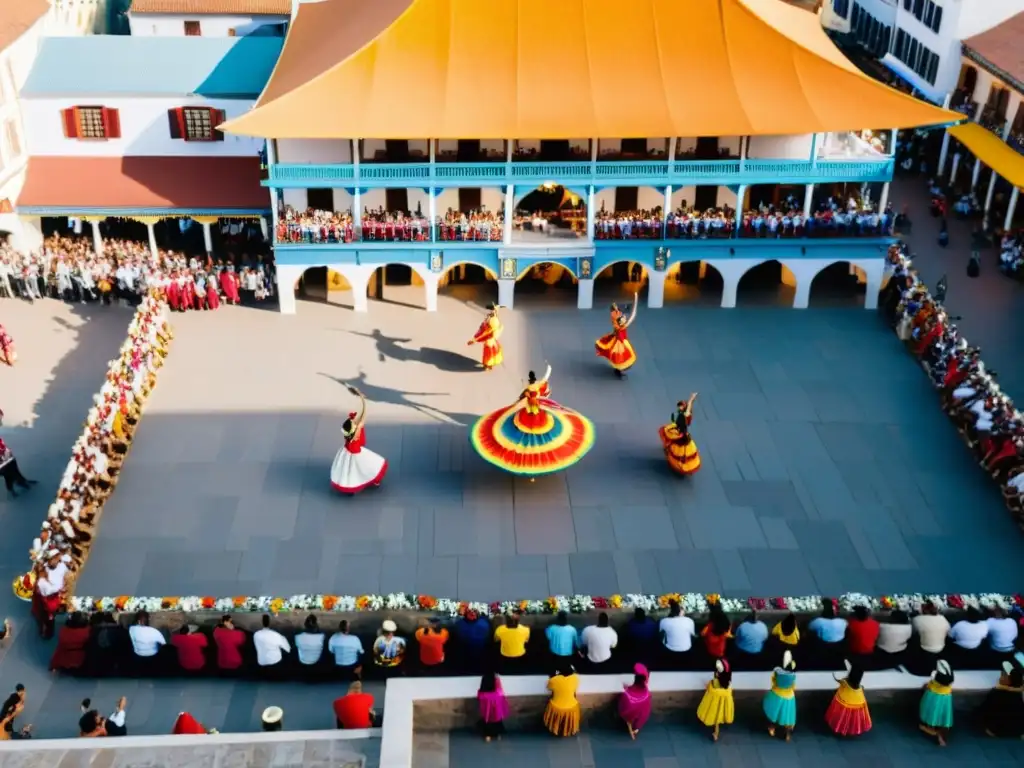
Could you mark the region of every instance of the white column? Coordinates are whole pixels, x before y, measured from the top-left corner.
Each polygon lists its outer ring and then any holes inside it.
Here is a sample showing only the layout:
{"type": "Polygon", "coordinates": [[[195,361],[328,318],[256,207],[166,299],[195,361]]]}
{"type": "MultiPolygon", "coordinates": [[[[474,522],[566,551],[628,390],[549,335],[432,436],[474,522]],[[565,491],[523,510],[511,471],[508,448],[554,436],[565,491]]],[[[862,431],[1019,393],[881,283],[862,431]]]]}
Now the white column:
{"type": "Polygon", "coordinates": [[[878,213],[880,214],[885,211],[889,199],[890,187],[890,182],[884,182],[878,204],[878,213]]]}
{"type": "Polygon", "coordinates": [[[355,241],[361,240],[361,217],[362,213],[361,194],[359,187],[354,187],[353,198],[353,208],[352,212],[353,224],[353,233],[355,241]]]}
{"type": "Polygon", "coordinates": [[[793,308],[808,308],[810,291],[813,280],[814,278],[797,275],[796,289],[793,302],[793,308]]]}
{"type": "Polygon", "coordinates": [[[513,308],[514,304],[514,293],[516,281],[513,279],[499,279],[498,282],[499,295],[498,300],[499,305],[505,308],[513,308]]]}
{"type": "Polygon", "coordinates": [[[666,236],[668,217],[672,211],[672,207],[671,203],[672,199],[672,189],[671,185],[665,186],[663,210],[662,239],[666,236]]]}
{"type": "Polygon", "coordinates": [[[425,307],[428,312],[437,312],[438,291],[441,275],[431,273],[423,280],[425,293],[425,307]]]}
{"type": "Polygon", "coordinates": [[[989,213],[994,193],[995,184],[997,179],[997,175],[993,169],[990,173],[990,178],[984,204],[985,222],[987,226],[987,217],[989,213]]]}
{"type": "Polygon", "coordinates": [[[666,271],[659,272],[649,269],[647,270],[648,284],[648,292],[647,307],[650,309],[662,308],[664,305],[664,288],[667,275],[666,271]]]}
{"type": "Polygon", "coordinates": [[[593,138],[591,141],[591,163],[596,163],[598,159],[599,139],[593,138]]]}
{"type": "Polygon", "coordinates": [[[152,223],[148,223],[147,226],[148,237],[151,253],[155,258],[158,254],[158,249],[155,232],[155,225],[152,223]]]}
{"type": "Polygon", "coordinates": [[[594,279],[578,279],[578,309],[593,309],[594,279]]]}
{"type": "Polygon", "coordinates": [[[351,287],[353,303],[353,311],[361,313],[368,313],[368,293],[371,280],[376,272],[376,265],[359,265],[347,267],[344,274],[351,287]]]}
{"type": "Polygon", "coordinates": [[[882,283],[885,274],[886,264],[884,259],[877,259],[859,266],[865,271],[866,277],[865,309],[877,309],[879,296],[882,287],[882,283]]]}
{"type": "Polygon", "coordinates": [[[959,152],[954,154],[954,155],[951,167],[949,182],[951,183],[955,180],[961,156],[959,152]]]}
{"type": "Polygon", "coordinates": [[[1016,114],[1021,103],[1022,99],[1019,93],[1015,91],[1011,91],[1010,97],[1008,103],[1006,123],[1001,136],[1003,143],[1007,141],[1011,132],[1016,114]]]}
{"type": "Polygon", "coordinates": [[[93,239],[94,251],[97,256],[102,256],[104,248],[102,236],[100,229],[100,222],[97,218],[90,221],[93,239]]]}
{"type": "MultiPolygon", "coordinates": [[[[272,224],[276,233],[276,228],[279,216],[279,197],[280,193],[278,189],[271,186],[268,190],[270,194],[272,224]]],[[[272,172],[272,167],[277,164],[276,151],[276,145],[274,139],[266,139],[268,171],[268,177],[272,172]]],[[[269,239],[266,232],[264,232],[264,238],[269,239]]]]}
{"type": "Polygon", "coordinates": [[[430,239],[432,243],[435,239],[436,215],[436,189],[432,187],[428,189],[429,200],[428,201],[428,217],[430,225],[430,239]]]}
{"type": "Polygon", "coordinates": [[[513,157],[515,140],[513,139],[506,139],[506,163],[511,164],[513,161],[513,157]]]}
{"type": "Polygon", "coordinates": [[[734,276],[723,270],[723,288],[721,306],[723,308],[736,308],[738,283],[741,276],[734,276]]]}
{"type": "Polygon", "coordinates": [[[277,290],[279,301],[279,310],[281,314],[295,315],[297,310],[296,285],[304,271],[302,267],[287,265],[277,266],[277,290]]]}
{"type": "MultiPolygon", "coordinates": [[[[506,185],[506,191],[504,205],[503,238],[503,243],[507,245],[511,244],[512,240],[514,205],[514,185],[506,185]]],[[[588,215],[590,210],[588,207],[588,215]]]]}
{"type": "Polygon", "coordinates": [[[811,217],[813,200],[814,184],[807,184],[805,187],[805,196],[803,210],[803,217],[805,222],[811,217]]]}
{"type": "Polygon", "coordinates": [[[939,157],[938,166],[937,177],[941,177],[944,171],[946,163],[950,141],[950,135],[947,129],[944,134],[939,157]]]}
{"type": "MultiPolygon", "coordinates": [[[[821,152],[819,149],[819,134],[817,133],[812,134],[811,153],[811,162],[813,168],[817,166],[818,157],[821,152]]],[[[827,149],[828,138],[830,134],[825,134],[825,149],[827,149]]]]}
{"type": "Polygon", "coordinates": [[[668,159],[669,163],[675,162],[677,150],[678,144],[678,137],[672,137],[669,139],[668,152],[668,159]]]}
{"type": "Polygon", "coordinates": [[[890,136],[890,145],[888,153],[890,157],[894,157],[896,153],[897,144],[897,140],[899,129],[897,128],[892,128],[890,136]]]}
{"type": "Polygon", "coordinates": [[[747,189],[746,185],[739,185],[737,189],[737,203],[735,215],[734,229],[737,237],[739,234],[740,228],[742,224],[742,218],[744,207],[744,202],[747,189]]]}
{"type": "Polygon", "coordinates": [[[205,222],[201,225],[202,227],[204,240],[204,244],[207,254],[212,254],[213,249],[211,227],[210,223],[205,222]]]}
{"type": "Polygon", "coordinates": [[[1008,230],[1011,228],[1019,195],[1020,188],[1014,187],[1009,202],[1006,217],[1004,223],[1004,230],[1008,230]]]}
{"type": "Polygon", "coordinates": [[[740,156],[740,162],[741,168],[743,167],[747,158],[747,147],[748,137],[744,136],[739,136],[740,156]]]}
{"type": "Polygon", "coordinates": [[[429,139],[429,162],[431,166],[435,165],[436,157],[435,150],[437,139],[429,139]]]}
{"type": "Polygon", "coordinates": [[[976,159],[974,167],[972,171],[971,186],[971,191],[973,192],[977,185],[979,178],[981,167],[981,159],[976,159]]]}
{"type": "Polygon", "coordinates": [[[268,224],[266,217],[261,215],[258,219],[261,233],[265,241],[269,241],[270,237],[269,235],[268,224]]]}
{"type": "Polygon", "coordinates": [[[590,242],[593,242],[595,237],[595,224],[596,220],[595,205],[595,189],[594,185],[589,185],[587,199],[587,218],[586,222],[587,230],[587,237],[590,242]]]}

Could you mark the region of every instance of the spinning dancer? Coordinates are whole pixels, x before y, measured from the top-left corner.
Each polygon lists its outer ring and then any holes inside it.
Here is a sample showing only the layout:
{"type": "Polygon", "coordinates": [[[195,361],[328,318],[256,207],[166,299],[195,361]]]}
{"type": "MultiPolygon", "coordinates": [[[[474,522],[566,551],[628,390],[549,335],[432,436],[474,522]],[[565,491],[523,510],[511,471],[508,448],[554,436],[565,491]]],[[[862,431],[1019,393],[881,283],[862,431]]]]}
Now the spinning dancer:
{"type": "Polygon", "coordinates": [[[0,362],[12,367],[17,359],[17,355],[13,340],[7,332],[3,325],[0,323],[0,362]]]}
{"type": "Polygon", "coordinates": [[[522,398],[528,397],[528,393],[533,393],[542,400],[550,399],[552,391],[549,383],[549,379],[551,372],[551,368],[548,364],[544,379],[538,382],[534,371],[529,372],[526,386],[520,396],[522,398]]]}
{"type": "Polygon", "coordinates": [[[586,417],[543,396],[543,392],[550,392],[548,381],[552,369],[548,366],[545,376],[540,381],[532,380],[523,391],[516,403],[481,417],[471,428],[470,441],[475,451],[486,461],[508,472],[531,478],[561,471],[577,463],[592,448],[594,440],[594,427],[586,417]]]}
{"type": "Polygon", "coordinates": [[[482,357],[482,364],[484,371],[490,371],[503,362],[503,353],[499,340],[503,330],[503,326],[498,316],[499,305],[492,303],[488,305],[489,312],[472,339],[467,342],[467,346],[471,346],[475,343],[483,344],[482,357]]]}
{"type": "Polygon", "coordinates": [[[669,423],[659,429],[659,435],[662,441],[667,462],[674,471],[684,476],[693,474],[700,469],[701,461],[697,448],[689,432],[689,426],[692,422],[692,408],[698,393],[692,393],[688,400],[677,403],[677,410],[669,423]]]}
{"type": "Polygon", "coordinates": [[[379,486],[387,471],[388,465],[384,458],[365,447],[365,434],[366,398],[356,387],[348,386],[349,392],[360,399],[360,413],[350,412],[341,429],[346,443],[338,452],[333,462],[330,475],[332,487],[337,491],[348,494],[355,494],[371,486],[379,486]]]}
{"type": "Polygon", "coordinates": [[[632,307],[627,306],[626,311],[630,312],[628,320],[616,304],[612,304],[610,310],[610,317],[613,330],[608,334],[598,339],[595,343],[596,354],[607,359],[619,378],[625,378],[627,370],[633,366],[637,359],[636,354],[628,338],[627,330],[636,318],[638,294],[634,294],[634,301],[632,307]]]}

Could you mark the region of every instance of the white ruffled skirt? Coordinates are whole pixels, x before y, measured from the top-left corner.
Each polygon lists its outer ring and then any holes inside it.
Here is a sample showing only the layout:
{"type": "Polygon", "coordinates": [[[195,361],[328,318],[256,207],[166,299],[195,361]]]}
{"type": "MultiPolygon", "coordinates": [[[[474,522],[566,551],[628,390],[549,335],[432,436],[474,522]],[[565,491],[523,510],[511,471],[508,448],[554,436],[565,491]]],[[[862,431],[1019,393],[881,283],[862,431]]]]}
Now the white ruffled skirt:
{"type": "Polygon", "coordinates": [[[355,494],[371,486],[379,485],[386,473],[388,466],[387,462],[383,457],[364,447],[357,453],[353,453],[343,446],[338,452],[332,464],[330,479],[332,487],[339,492],[350,494],[355,494]]]}

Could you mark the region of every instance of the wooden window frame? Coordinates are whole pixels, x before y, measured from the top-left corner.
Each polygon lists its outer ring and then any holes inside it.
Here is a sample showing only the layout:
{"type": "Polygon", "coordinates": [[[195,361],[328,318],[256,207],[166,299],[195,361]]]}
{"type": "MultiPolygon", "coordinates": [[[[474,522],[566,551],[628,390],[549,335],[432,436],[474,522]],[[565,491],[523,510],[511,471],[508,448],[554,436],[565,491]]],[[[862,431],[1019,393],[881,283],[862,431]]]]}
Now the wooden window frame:
{"type": "Polygon", "coordinates": [[[211,107],[201,106],[187,106],[174,108],[168,111],[171,140],[181,140],[192,143],[203,143],[224,141],[224,134],[215,127],[225,121],[225,112],[211,107]],[[203,137],[189,135],[186,113],[191,110],[207,112],[211,128],[209,136],[203,137]]]}
{"type": "Polygon", "coordinates": [[[121,132],[119,112],[116,108],[109,108],[98,105],[77,105],[73,107],[61,110],[61,116],[65,138],[83,141],[103,141],[121,138],[121,132]],[[99,112],[102,135],[83,135],[83,110],[95,110],[99,112]]]}
{"type": "Polygon", "coordinates": [[[202,36],[202,28],[200,20],[183,20],[183,28],[185,36],[202,36]]]}

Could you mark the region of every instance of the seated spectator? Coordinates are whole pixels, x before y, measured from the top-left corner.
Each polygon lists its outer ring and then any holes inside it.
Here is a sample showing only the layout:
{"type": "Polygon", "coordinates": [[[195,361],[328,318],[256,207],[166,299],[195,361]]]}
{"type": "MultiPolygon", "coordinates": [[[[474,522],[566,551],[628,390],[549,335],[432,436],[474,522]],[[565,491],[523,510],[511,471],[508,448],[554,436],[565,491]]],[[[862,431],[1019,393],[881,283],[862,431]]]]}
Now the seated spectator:
{"type": "Polygon", "coordinates": [[[419,628],[415,634],[419,649],[419,659],[421,666],[426,670],[438,672],[445,662],[445,655],[444,648],[449,638],[448,630],[440,626],[434,619],[427,626],[419,628]]]}
{"type": "Polygon", "coordinates": [[[262,628],[254,633],[253,640],[258,668],[261,675],[270,678],[278,678],[283,675],[285,668],[284,655],[291,652],[291,645],[283,635],[270,627],[272,617],[265,613],[262,617],[262,628]]]}
{"type": "MultiPolygon", "coordinates": [[[[751,611],[742,623],[736,626],[734,633],[734,649],[744,655],[753,656],[762,652],[769,636],[769,632],[764,622],[760,620],[756,611],[751,611]]],[[[742,666],[747,659],[741,656],[736,661],[742,666]]]]}
{"type": "Polygon", "coordinates": [[[123,661],[129,642],[124,629],[109,612],[97,612],[90,618],[91,636],[86,658],[88,670],[91,675],[103,677],[114,675],[123,661]]]}
{"type": "Polygon", "coordinates": [[[59,631],[57,639],[57,645],[51,658],[49,667],[51,671],[78,672],[86,662],[86,651],[89,643],[91,632],[84,614],[76,611],[70,615],[65,624],[59,631]]]}
{"type": "Polygon", "coordinates": [[[782,620],[773,627],[771,634],[773,638],[776,638],[781,645],[791,648],[799,644],[800,638],[800,632],[795,614],[790,611],[782,620]]]}
{"type": "Polygon", "coordinates": [[[658,623],[652,618],[647,616],[643,608],[637,607],[629,621],[625,624],[622,630],[624,641],[632,658],[650,662],[656,658],[659,633],[658,623]]]}
{"type": "Polygon", "coordinates": [[[555,622],[546,628],[545,633],[550,653],[555,657],[564,658],[572,657],[579,648],[579,636],[575,627],[569,624],[568,615],[566,611],[558,611],[555,622]]]}
{"type": "Polygon", "coordinates": [[[482,616],[472,609],[468,609],[462,617],[456,621],[453,630],[454,639],[457,649],[456,659],[465,671],[477,671],[482,664],[491,645],[491,638],[492,634],[490,621],[486,616],[482,616]]]}
{"type": "Polygon", "coordinates": [[[159,675],[161,671],[159,651],[167,643],[161,631],[149,626],[149,613],[141,610],[136,616],[136,623],[128,630],[134,653],[135,667],[137,674],[149,676],[159,675]]]}
{"type": "Polygon", "coordinates": [[[714,603],[711,607],[709,613],[709,621],[703,628],[701,633],[707,653],[713,659],[725,658],[727,642],[733,637],[731,630],[731,622],[719,603],[714,603]]]}
{"type": "Polygon", "coordinates": [[[612,652],[618,644],[618,633],[610,626],[608,614],[601,611],[596,625],[587,626],[582,632],[580,640],[581,652],[584,652],[591,672],[596,673],[606,672],[612,658],[612,652]]]}
{"type": "Polygon", "coordinates": [[[887,621],[880,624],[878,637],[876,645],[876,656],[875,663],[879,668],[886,669],[896,668],[903,662],[912,634],[912,628],[909,617],[905,611],[899,610],[894,610],[887,621]]]}
{"type": "Polygon", "coordinates": [[[361,640],[357,637],[349,633],[349,623],[346,619],[339,622],[339,630],[330,639],[328,643],[328,651],[334,656],[335,670],[343,680],[358,679],[362,672],[362,658],[364,654],[364,650],[361,640]]]}
{"type": "Polygon", "coordinates": [[[846,628],[846,641],[849,654],[856,656],[866,656],[873,653],[880,633],[880,626],[878,621],[872,617],[869,608],[859,605],[854,607],[851,617],[846,628]]]}
{"type": "Polygon", "coordinates": [[[199,631],[197,626],[186,624],[171,638],[171,645],[176,649],[179,667],[186,672],[194,673],[202,671],[206,664],[205,652],[208,645],[208,640],[205,634],[199,631]]]}
{"type": "Polygon", "coordinates": [[[990,610],[991,615],[986,622],[988,630],[988,639],[990,648],[998,654],[1009,654],[1015,651],[1018,634],[1018,626],[1015,620],[1007,616],[1005,610],[1000,607],[995,607],[990,610]]]}
{"type": "Polygon", "coordinates": [[[79,721],[79,737],[84,738],[94,738],[107,736],[105,725],[105,719],[99,715],[98,711],[94,709],[87,709],[91,704],[90,699],[85,699],[82,704],[83,708],[88,710],[82,716],[79,721]]]}
{"type": "Polygon", "coordinates": [[[373,708],[374,700],[372,695],[363,692],[361,682],[357,680],[350,684],[347,694],[335,700],[333,704],[337,727],[341,729],[365,729],[373,727],[375,712],[373,708]]]}
{"type": "Polygon", "coordinates": [[[105,725],[106,735],[113,737],[118,736],[127,736],[126,719],[126,714],[127,698],[122,696],[119,700],[114,711],[105,721],[105,725]]]}
{"type": "Polygon", "coordinates": [[[948,633],[953,645],[948,650],[948,655],[959,662],[957,666],[970,666],[968,659],[982,649],[982,644],[988,637],[989,628],[980,611],[973,606],[968,608],[964,618],[954,624],[948,633]]]}
{"type": "Polygon", "coordinates": [[[513,614],[508,614],[505,618],[505,623],[494,631],[494,642],[498,643],[499,647],[501,672],[506,673],[521,670],[526,657],[526,645],[530,636],[530,628],[520,625],[519,617],[513,614]]]}
{"type": "Polygon", "coordinates": [[[812,620],[807,627],[811,637],[816,641],[814,651],[820,657],[819,661],[831,667],[843,657],[842,646],[846,633],[847,621],[837,615],[837,609],[834,600],[826,598],[822,602],[822,610],[820,616],[812,620]]]}
{"type": "Polygon", "coordinates": [[[404,660],[406,645],[406,641],[401,637],[397,635],[397,626],[395,622],[389,619],[382,622],[381,630],[372,647],[373,659],[378,673],[388,676],[399,671],[404,660]]]}
{"type": "Polygon", "coordinates": [[[323,654],[325,643],[325,635],[320,630],[316,616],[310,613],[304,623],[304,631],[296,635],[294,639],[296,651],[299,663],[308,669],[319,662],[323,654]]]}
{"type": "Polygon", "coordinates": [[[223,673],[233,674],[238,672],[242,667],[244,662],[242,654],[242,649],[246,641],[245,632],[234,627],[231,615],[224,615],[220,624],[214,629],[213,637],[217,652],[217,667],[223,673]]]}
{"type": "Polygon", "coordinates": [[[676,670],[685,669],[689,666],[693,639],[696,635],[696,628],[693,620],[683,614],[680,604],[673,599],[669,604],[669,615],[661,619],[659,623],[659,629],[662,641],[664,662],[667,669],[676,670]]]}
{"type": "Polygon", "coordinates": [[[911,623],[914,632],[918,637],[920,650],[923,656],[919,668],[915,673],[928,674],[930,670],[934,668],[945,648],[946,639],[950,631],[950,625],[947,619],[939,613],[937,607],[929,601],[923,604],[921,614],[913,618],[911,623]]]}

